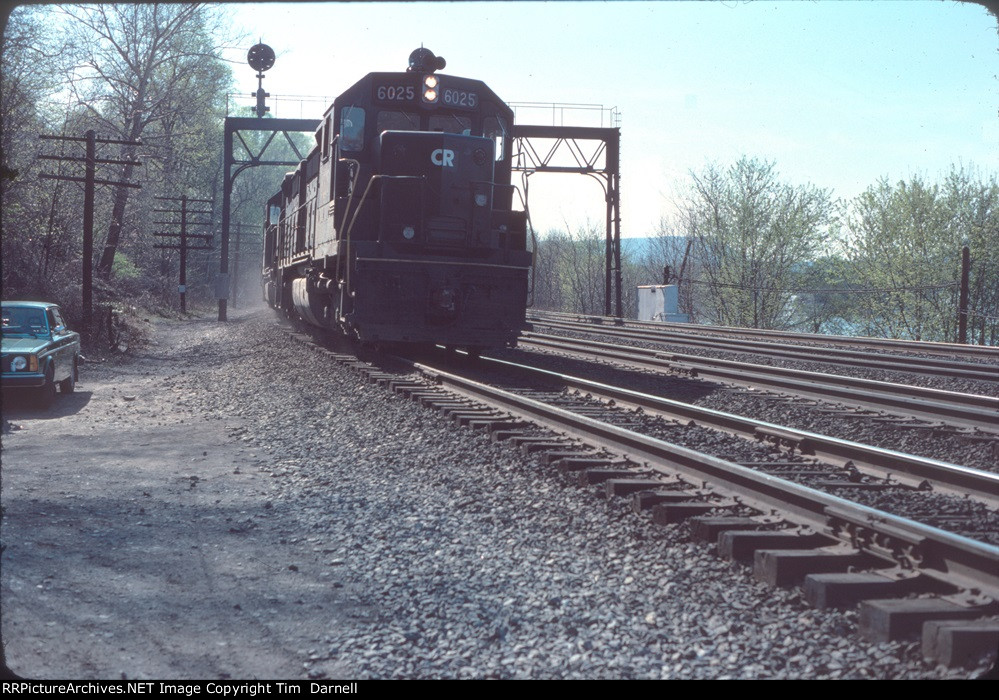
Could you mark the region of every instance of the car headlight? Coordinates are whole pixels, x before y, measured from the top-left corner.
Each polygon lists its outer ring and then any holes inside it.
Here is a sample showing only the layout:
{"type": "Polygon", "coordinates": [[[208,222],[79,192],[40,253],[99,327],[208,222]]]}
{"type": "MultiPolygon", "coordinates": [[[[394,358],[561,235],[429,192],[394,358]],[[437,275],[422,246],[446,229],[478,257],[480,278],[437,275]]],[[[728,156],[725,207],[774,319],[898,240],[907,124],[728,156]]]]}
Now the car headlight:
{"type": "Polygon", "coordinates": [[[14,371],[19,371],[24,369],[28,365],[26,358],[22,356],[17,356],[12,359],[11,364],[11,369],[14,371]]]}

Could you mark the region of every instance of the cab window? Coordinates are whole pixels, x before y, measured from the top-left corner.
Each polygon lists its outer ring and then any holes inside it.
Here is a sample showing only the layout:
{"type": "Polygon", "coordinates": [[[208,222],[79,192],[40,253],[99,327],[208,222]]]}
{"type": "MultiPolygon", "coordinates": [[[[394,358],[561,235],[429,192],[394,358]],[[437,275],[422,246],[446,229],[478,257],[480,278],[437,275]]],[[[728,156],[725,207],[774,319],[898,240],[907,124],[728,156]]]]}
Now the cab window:
{"type": "Polygon", "coordinates": [[[471,119],[467,117],[448,114],[437,113],[430,116],[429,125],[429,130],[457,134],[471,135],[471,119]]]}
{"type": "Polygon", "coordinates": [[[269,205],[269,224],[274,225],[278,223],[280,219],[281,211],[281,207],[277,205],[269,205]]]}
{"type": "Polygon", "coordinates": [[[363,108],[352,106],[342,108],[340,122],[340,144],[343,151],[357,152],[364,149],[364,134],[365,112],[363,108]]]}
{"type": "Polygon", "coordinates": [[[509,131],[506,122],[502,117],[496,116],[491,116],[483,119],[483,135],[494,140],[496,145],[495,152],[495,160],[500,161],[504,159],[506,153],[505,149],[509,138],[509,131]]]}
{"type": "Polygon", "coordinates": [[[420,130],[420,118],[418,114],[403,111],[387,110],[383,110],[378,113],[376,120],[376,128],[378,134],[388,130],[393,130],[416,131],[420,130]]]}

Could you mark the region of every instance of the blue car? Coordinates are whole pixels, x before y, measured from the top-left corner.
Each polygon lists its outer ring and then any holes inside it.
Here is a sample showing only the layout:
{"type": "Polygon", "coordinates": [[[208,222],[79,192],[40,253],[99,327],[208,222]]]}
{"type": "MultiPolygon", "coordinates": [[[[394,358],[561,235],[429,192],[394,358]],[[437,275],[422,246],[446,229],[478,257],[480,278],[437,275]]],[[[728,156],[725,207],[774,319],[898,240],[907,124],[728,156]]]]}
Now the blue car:
{"type": "Polygon", "coordinates": [[[48,406],[54,400],[57,386],[63,394],[73,392],[79,375],[80,349],[80,335],[67,328],[58,306],[52,303],[21,301],[3,301],[2,305],[2,361],[2,389],[31,390],[40,406],[48,406]]]}

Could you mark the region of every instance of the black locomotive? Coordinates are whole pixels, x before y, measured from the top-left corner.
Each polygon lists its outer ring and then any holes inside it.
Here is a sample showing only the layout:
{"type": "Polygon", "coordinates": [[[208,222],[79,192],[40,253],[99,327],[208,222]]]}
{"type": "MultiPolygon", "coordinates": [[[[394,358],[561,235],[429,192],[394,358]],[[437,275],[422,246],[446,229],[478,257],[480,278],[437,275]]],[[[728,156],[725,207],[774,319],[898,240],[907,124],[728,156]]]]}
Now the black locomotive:
{"type": "Polygon", "coordinates": [[[483,347],[512,346],[524,324],[532,254],[526,247],[526,213],[513,208],[515,188],[511,183],[512,110],[481,81],[435,73],[445,62],[425,48],[411,53],[408,71],[369,73],[335,100],[316,134],[317,145],[295,171],[285,177],[280,191],[269,199],[266,212],[263,263],[264,299],[272,306],[317,326],[338,330],[364,342],[435,343],[477,351],[483,347]]]}

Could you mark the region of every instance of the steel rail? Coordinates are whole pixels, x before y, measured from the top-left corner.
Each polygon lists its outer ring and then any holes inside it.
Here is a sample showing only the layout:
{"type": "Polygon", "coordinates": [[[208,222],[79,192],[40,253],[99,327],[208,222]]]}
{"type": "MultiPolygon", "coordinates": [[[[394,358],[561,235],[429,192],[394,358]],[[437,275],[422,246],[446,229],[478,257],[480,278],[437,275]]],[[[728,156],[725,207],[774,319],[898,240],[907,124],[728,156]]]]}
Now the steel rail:
{"type": "Polygon", "coordinates": [[[971,494],[994,505],[999,501],[999,474],[823,435],[643,393],[561,373],[490,357],[482,357],[481,361],[555,380],[567,386],[626,405],[657,413],[670,418],[694,422],[704,426],[755,439],[778,439],[795,444],[800,451],[836,464],[851,462],[857,467],[909,476],[916,482],[926,480],[961,494],[971,494]]]}
{"type": "Polygon", "coordinates": [[[667,353],[588,340],[528,333],[521,337],[518,345],[569,351],[596,357],[630,362],[647,368],[682,370],[697,376],[715,377],[727,382],[745,386],[764,387],[789,391],[798,395],[870,409],[886,410],[899,414],[971,428],[999,435],[999,398],[852,377],[674,353],[667,353]]]}
{"type": "Polygon", "coordinates": [[[801,361],[840,364],[868,368],[915,373],[991,382],[999,382],[999,367],[974,363],[883,354],[871,355],[862,352],[813,346],[792,346],[756,341],[709,338],[690,333],[676,334],[660,331],[644,333],[633,331],[602,327],[597,330],[592,324],[563,321],[535,321],[539,325],[649,342],[658,342],[721,350],[731,352],[752,353],[801,361]]]}
{"type": "Polygon", "coordinates": [[[680,474],[697,479],[714,489],[727,492],[730,497],[766,512],[775,509],[789,514],[797,520],[883,559],[920,568],[923,573],[984,590],[989,596],[999,596],[999,548],[881,511],[724,460],[628,430],[419,363],[410,363],[414,369],[446,389],[503,410],[521,419],[533,421],[577,439],[622,453],[632,460],[641,462],[652,471],[674,477],[680,474]]]}
{"type": "Polygon", "coordinates": [[[540,320],[552,318],[588,323],[594,325],[604,324],[618,327],[673,331],[685,333],[711,333],[728,336],[771,338],[778,340],[796,340],[823,345],[840,345],[899,350],[904,352],[976,357],[999,361],[999,348],[991,346],[962,344],[943,342],[894,339],[858,336],[826,335],[822,334],[673,322],[642,321],[605,316],[534,310],[529,312],[529,318],[540,320]]]}

